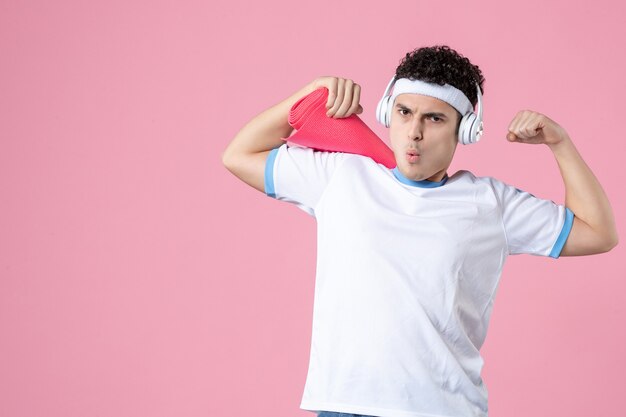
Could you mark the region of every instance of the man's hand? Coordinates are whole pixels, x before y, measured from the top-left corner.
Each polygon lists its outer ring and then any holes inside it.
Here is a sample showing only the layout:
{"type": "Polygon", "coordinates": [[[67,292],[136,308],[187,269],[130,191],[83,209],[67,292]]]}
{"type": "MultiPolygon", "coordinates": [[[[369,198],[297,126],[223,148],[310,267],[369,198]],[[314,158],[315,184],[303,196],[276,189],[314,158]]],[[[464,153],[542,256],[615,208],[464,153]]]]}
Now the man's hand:
{"type": "Polygon", "coordinates": [[[568,138],[567,132],[558,124],[546,116],[540,113],[528,110],[519,111],[509,125],[508,130],[507,139],[511,142],[515,142],[535,144],[545,144],[551,146],[556,145],[568,138]]]}
{"type": "Polygon", "coordinates": [[[349,117],[352,114],[359,114],[363,112],[363,107],[359,104],[361,87],[350,79],[328,76],[322,76],[313,81],[313,88],[316,89],[322,87],[326,87],[329,91],[328,96],[328,100],[326,105],[328,117],[341,118],[349,117]]]}

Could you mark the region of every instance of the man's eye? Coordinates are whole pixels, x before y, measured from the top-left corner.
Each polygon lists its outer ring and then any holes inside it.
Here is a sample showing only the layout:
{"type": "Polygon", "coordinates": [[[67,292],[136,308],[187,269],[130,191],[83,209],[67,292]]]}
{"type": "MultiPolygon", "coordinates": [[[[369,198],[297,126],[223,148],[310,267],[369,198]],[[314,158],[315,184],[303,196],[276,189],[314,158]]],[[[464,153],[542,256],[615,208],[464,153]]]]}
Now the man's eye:
{"type": "Polygon", "coordinates": [[[431,120],[432,119],[436,122],[438,122],[442,120],[443,120],[443,119],[437,116],[431,116],[431,120]]]}
{"type": "Polygon", "coordinates": [[[399,111],[402,115],[406,115],[407,114],[403,112],[408,112],[408,110],[404,109],[399,109],[399,111]]]}

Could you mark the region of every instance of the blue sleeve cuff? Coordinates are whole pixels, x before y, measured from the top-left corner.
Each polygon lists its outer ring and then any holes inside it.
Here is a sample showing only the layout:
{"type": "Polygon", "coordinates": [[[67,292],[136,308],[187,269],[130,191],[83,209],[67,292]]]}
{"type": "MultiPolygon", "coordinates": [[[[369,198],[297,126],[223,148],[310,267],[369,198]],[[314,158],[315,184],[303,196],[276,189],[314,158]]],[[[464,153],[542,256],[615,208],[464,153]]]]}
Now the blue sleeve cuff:
{"type": "Polygon", "coordinates": [[[573,224],[574,216],[573,212],[569,208],[565,207],[565,220],[561,231],[549,255],[551,257],[555,259],[559,257],[563,247],[570,233],[573,224]]]}
{"type": "Polygon", "coordinates": [[[264,187],[266,195],[271,197],[276,198],[275,192],[274,181],[274,163],[279,150],[280,146],[271,150],[267,157],[266,162],[264,174],[264,187]]]}

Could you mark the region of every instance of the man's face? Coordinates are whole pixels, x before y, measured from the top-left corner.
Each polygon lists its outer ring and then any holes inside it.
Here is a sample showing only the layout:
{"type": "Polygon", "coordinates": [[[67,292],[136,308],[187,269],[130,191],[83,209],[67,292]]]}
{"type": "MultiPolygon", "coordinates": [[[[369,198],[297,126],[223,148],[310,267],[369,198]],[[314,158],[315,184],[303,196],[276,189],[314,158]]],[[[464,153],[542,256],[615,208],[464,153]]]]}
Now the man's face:
{"type": "Polygon", "coordinates": [[[405,177],[417,181],[423,180],[438,181],[442,180],[452,160],[457,144],[456,128],[461,115],[449,104],[436,98],[419,94],[405,93],[397,96],[393,106],[390,127],[390,140],[395,157],[398,169],[405,177]],[[410,156],[416,152],[419,156],[410,156]]]}

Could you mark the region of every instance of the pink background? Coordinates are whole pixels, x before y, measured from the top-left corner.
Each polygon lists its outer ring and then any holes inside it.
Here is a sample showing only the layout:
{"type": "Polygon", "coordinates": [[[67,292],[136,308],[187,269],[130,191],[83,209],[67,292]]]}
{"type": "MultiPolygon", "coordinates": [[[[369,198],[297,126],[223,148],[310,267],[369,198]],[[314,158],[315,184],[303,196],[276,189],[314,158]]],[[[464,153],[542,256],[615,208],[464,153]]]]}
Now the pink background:
{"type": "MultiPolygon", "coordinates": [[[[461,168],[496,177],[543,197],[563,202],[564,190],[555,160],[547,147],[506,143],[506,128],[518,110],[530,109],[544,113],[564,126],[608,193],[615,212],[622,241],[626,239],[622,175],[626,145],[623,136],[625,80],[623,1],[434,2],[420,1],[375,2],[349,1],[286,2],[198,1],[21,2],[4,0],[0,5],[0,416],[153,416],[314,416],[298,408],[308,365],[315,268],[315,220],[293,206],[272,199],[241,182],[221,165],[221,152],[248,120],[322,74],[350,78],[362,85],[363,120],[388,142],[387,130],[375,122],[374,108],[403,54],[417,47],[443,42],[478,63],[485,75],[485,135],[478,145],[458,149],[451,173],[461,168]]],[[[483,354],[491,417],[617,416],[623,413],[626,365],[626,255],[624,242],[607,254],[575,258],[510,257],[503,274],[483,354]]]]}

